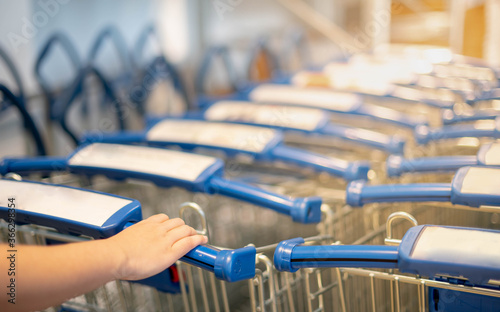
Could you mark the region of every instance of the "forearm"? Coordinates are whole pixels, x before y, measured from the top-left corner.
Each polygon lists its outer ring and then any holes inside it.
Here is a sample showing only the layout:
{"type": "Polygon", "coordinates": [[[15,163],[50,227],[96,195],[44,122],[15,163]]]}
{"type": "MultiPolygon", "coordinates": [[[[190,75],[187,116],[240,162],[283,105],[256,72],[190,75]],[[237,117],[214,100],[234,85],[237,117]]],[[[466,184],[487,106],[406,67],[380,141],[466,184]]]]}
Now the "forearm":
{"type": "MultiPolygon", "coordinates": [[[[107,240],[93,241],[47,247],[43,246],[18,246],[16,257],[16,269],[15,276],[7,276],[8,267],[9,263],[3,262],[9,255],[7,246],[2,246],[2,268],[0,272],[7,282],[13,277],[16,282],[16,304],[8,303],[6,292],[0,294],[1,300],[0,307],[6,307],[8,311],[24,311],[37,310],[61,303],[80,294],[91,291],[108,282],[114,280],[121,260],[120,250],[114,248],[107,240]]],[[[3,288],[9,283],[2,283],[3,288]]]]}

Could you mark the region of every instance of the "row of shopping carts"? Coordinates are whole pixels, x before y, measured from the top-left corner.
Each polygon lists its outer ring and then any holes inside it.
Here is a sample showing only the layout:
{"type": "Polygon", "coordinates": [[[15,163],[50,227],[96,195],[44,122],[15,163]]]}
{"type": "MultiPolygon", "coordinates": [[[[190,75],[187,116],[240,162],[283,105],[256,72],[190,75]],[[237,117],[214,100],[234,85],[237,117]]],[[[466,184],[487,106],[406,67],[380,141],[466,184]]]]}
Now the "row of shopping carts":
{"type": "MultiPolygon", "coordinates": [[[[160,54],[141,70],[125,70],[115,78],[108,78],[92,61],[80,66],[75,79],[57,92],[42,82],[48,110],[42,123],[31,117],[25,97],[2,87],[4,116],[13,105],[22,113],[20,127],[34,140],[38,157],[4,157],[0,166],[0,215],[7,218],[7,198],[15,193],[18,203],[18,242],[44,245],[108,237],[144,217],[160,212],[181,217],[209,238],[209,246],[199,246],[163,273],[135,283],[116,281],[52,309],[58,311],[151,311],[166,310],[205,311],[388,311],[449,311],[494,310],[500,302],[499,243],[500,216],[498,123],[496,102],[497,74],[494,68],[440,49],[394,46],[371,55],[353,55],[319,68],[289,74],[275,66],[277,60],[266,40],[260,40],[252,51],[252,70],[268,70],[265,81],[236,82],[231,78],[225,93],[205,90],[217,61],[222,61],[228,77],[235,76],[229,48],[216,46],[207,51],[196,80],[197,100],[190,104],[178,71],[160,54]],[[169,99],[156,95],[165,80],[171,83],[170,91],[189,104],[190,111],[174,114],[169,99]],[[46,148],[43,140],[55,142],[64,135],[76,145],[73,150],[46,148]],[[147,109],[152,98],[164,106],[163,112],[147,109]],[[101,92],[87,91],[97,83],[102,86],[101,92]],[[44,202],[51,202],[51,210],[45,209],[44,202]],[[209,260],[198,255],[211,255],[209,260]]],[[[57,33],[42,50],[36,66],[39,71],[54,41],[68,47],[68,39],[57,33]]],[[[95,56],[106,37],[119,42],[117,29],[106,28],[89,53],[95,56]]],[[[148,27],[139,41],[143,45],[155,29],[148,27]]],[[[8,239],[5,222],[2,241],[8,239]]]]}

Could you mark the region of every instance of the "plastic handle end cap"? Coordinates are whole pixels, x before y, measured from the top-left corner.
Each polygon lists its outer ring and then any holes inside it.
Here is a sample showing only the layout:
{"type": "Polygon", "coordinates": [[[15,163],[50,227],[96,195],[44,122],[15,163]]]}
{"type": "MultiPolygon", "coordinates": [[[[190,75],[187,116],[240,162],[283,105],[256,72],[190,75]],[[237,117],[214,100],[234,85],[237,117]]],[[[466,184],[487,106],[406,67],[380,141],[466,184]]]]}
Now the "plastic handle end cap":
{"type": "Polygon", "coordinates": [[[428,126],[424,125],[421,125],[416,128],[414,133],[415,139],[418,144],[427,144],[430,140],[429,136],[430,132],[430,128],[428,126]]]}
{"type": "Polygon", "coordinates": [[[368,177],[368,173],[370,169],[370,163],[367,161],[354,161],[356,162],[351,162],[348,166],[344,174],[344,179],[347,181],[362,180],[366,180],[368,177]]]}
{"type": "Polygon", "coordinates": [[[298,198],[294,200],[293,206],[291,210],[291,216],[293,221],[303,223],[317,223],[321,221],[321,211],[322,199],[319,197],[307,197],[305,198],[298,198]]]}
{"type": "Polygon", "coordinates": [[[286,240],[279,243],[275,250],[274,257],[274,263],[275,267],[278,271],[285,272],[296,272],[299,268],[293,268],[291,264],[291,255],[294,248],[298,245],[304,243],[304,239],[302,237],[286,240]]]}
{"type": "Polygon", "coordinates": [[[356,181],[352,181],[352,182],[348,184],[347,188],[346,197],[346,204],[350,205],[352,207],[361,207],[362,205],[361,196],[362,190],[367,181],[363,180],[358,180],[356,181]]]}
{"type": "Polygon", "coordinates": [[[391,140],[389,146],[389,152],[396,154],[403,154],[404,152],[404,148],[406,143],[405,139],[398,136],[394,136],[391,140]]]}
{"type": "Polygon", "coordinates": [[[386,167],[387,175],[390,177],[397,177],[401,175],[401,165],[404,159],[401,155],[391,155],[387,158],[386,163],[386,167]]]}
{"type": "Polygon", "coordinates": [[[256,251],[255,247],[250,246],[233,250],[221,250],[215,259],[214,270],[215,276],[219,279],[230,282],[234,282],[249,279],[255,277],[255,266],[256,251]]]}

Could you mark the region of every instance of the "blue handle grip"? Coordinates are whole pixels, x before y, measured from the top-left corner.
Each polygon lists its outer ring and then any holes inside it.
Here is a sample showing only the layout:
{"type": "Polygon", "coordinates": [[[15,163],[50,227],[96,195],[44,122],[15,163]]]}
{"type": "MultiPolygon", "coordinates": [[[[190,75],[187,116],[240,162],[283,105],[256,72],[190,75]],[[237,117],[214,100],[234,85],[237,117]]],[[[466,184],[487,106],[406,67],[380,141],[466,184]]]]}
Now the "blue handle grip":
{"type": "Polygon", "coordinates": [[[427,126],[419,126],[415,131],[415,138],[418,144],[426,144],[432,141],[437,141],[446,139],[450,139],[466,137],[474,137],[478,138],[483,137],[487,137],[496,139],[500,138],[500,131],[498,130],[500,122],[500,118],[498,118],[493,121],[495,124],[491,126],[484,127],[473,124],[457,125],[445,126],[441,128],[432,129],[427,126]]]}
{"type": "Polygon", "coordinates": [[[190,251],[179,260],[209,271],[214,273],[217,278],[223,280],[230,282],[234,282],[252,278],[255,276],[255,264],[256,248],[250,246],[233,250],[219,250],[210,246],[200,245],[190,251]]]}
{"type": "Polygon", "coordinates": [[[323,134],[330,135],[373,148],[382,150],[396,154],[403,153],[405,144],[406,143],[404,139],[398,136],[390,136],[380,133],[364,129],[344,126],[331,124],[329,124],[319,131],[323,134]]]}
{"type": "Polygon", "coordinates": [[[368,104],[362,104],[356,111],[357,114],[370,117],[370,118],[398,126],[413,129],[420,125],[429,123],[426,119],[408,115],[392,109],[380,106],[368,104]]]}
{"type": "Polygon", "coordinates": [[[466,122],[470,122],[482,120],[490,120],[495,119],[500,116],[500,111],[496,110],[477,110],[471,113],[457,114],[454,113],[453,110],[445,110],[442,115],[442,120],[444,125],[449,125],[457,123],[466,122]]]}
{"type": "Polygon", "coordinates": [[[434,157],[410,159],[406,159],[402,156],[398,155],[390,155],[387,159],[386,163],[387,175],[390,177],[396,177],[408,172],[424,172],[447,171],[452,171],[454,172],[460,168],[466,166],[472,166],[478,164],[477,156],[458,156],[434,157]]]}
{"type": "Polygon", "coordinates": [[[85,133],[80,140],[80,144],[95,143],[97,142],[102,143],[118,143],[123,144],[142,143],[146,141],[145,136],[143,132],[122,131],[114,133],[90,132],[85,133]]]}
{"type": "Polygon", "coordinates": [[[277,270],[280,271],[294,272],[301,268],[328,267],[352,267],[375,268],[397,268],[398,262],[398,246],[346,245],[301,246],[305,242],[301,237],[280,242],[277,247],[274,254],[274,263],[277,270]]]}
{"type": "Polygon", "coordinates": [[[245,201],[261,206],[267,207],[283,214],[290,215],[295,222],[308,223],[318,223],[321,219],[321,209],[322,201],[320,197],[291,198],[273,193],[267,191],[253,186],[233,181],[226,180],[220,177],[214,177],[209,180],[209,193],[215,193],[245,201]]]}
{"type": "Polygon", "coordinates": [[[271,152],[274,159],[292,163],[301,166],[313,168],[317,171],[323,171],[338,176],[340,176],[347,181],[363,179],[367,179],[367,175],[370,168],[369,162],[359,161],[350,162],[343,160],[312,153],[304,150],[281,145],[277,145],[271,152]]]}
{"type": "Polygon", "coordinates": [[[383,185],[367,186],[365,181],[360,180],[351,182],[347,187],[346,196],[346,203],[353,207],[361,207],[368,203],[391,202],[421,202],[434,201],[447,202],[451,201],[452,188],[450,184],[442,183],[414,184],[399,184],[383,185]]]}
{"type": "Polygon", "coordinates": [[[66,157],[35,157],[33,158],[5,158],[0,161],[0,174],[4,175],[10,172],[19,173],[19,174],[35,172],[42,171],[42,172],[63,171],[67,169],[67,161],[66,157]]]}
{"type": "Polygon", "coordinates": [[[469,103],[474,104],[475,102],[492,100],[496,100],[500,99],[500,88],[495,88],[488,91],[483,91],[482,95],[478,97],[472,101],[468,101],[469,103]]]}

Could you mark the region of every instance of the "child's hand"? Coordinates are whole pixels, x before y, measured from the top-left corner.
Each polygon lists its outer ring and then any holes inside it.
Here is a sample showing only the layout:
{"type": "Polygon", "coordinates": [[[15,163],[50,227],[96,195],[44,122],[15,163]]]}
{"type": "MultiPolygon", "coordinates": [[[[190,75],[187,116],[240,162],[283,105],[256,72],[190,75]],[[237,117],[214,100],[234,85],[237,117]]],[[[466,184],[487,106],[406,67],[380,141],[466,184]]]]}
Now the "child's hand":
{"type": "Polygon", "coordinates": [[[207,238],[197,234],[193,228],[185,224],[181,218],[169,219],[167,215],[163,214],[159,214],[150,217],[126,229],[120,233],[106,240],[109,244],[109,247],[117,253],[119,259],[116,272],[114,272],[115,279],[130,280],[137,280],[149,277],[162,271],[173,264],[190,250],[199,245],[207,243],[207,238]]]}

